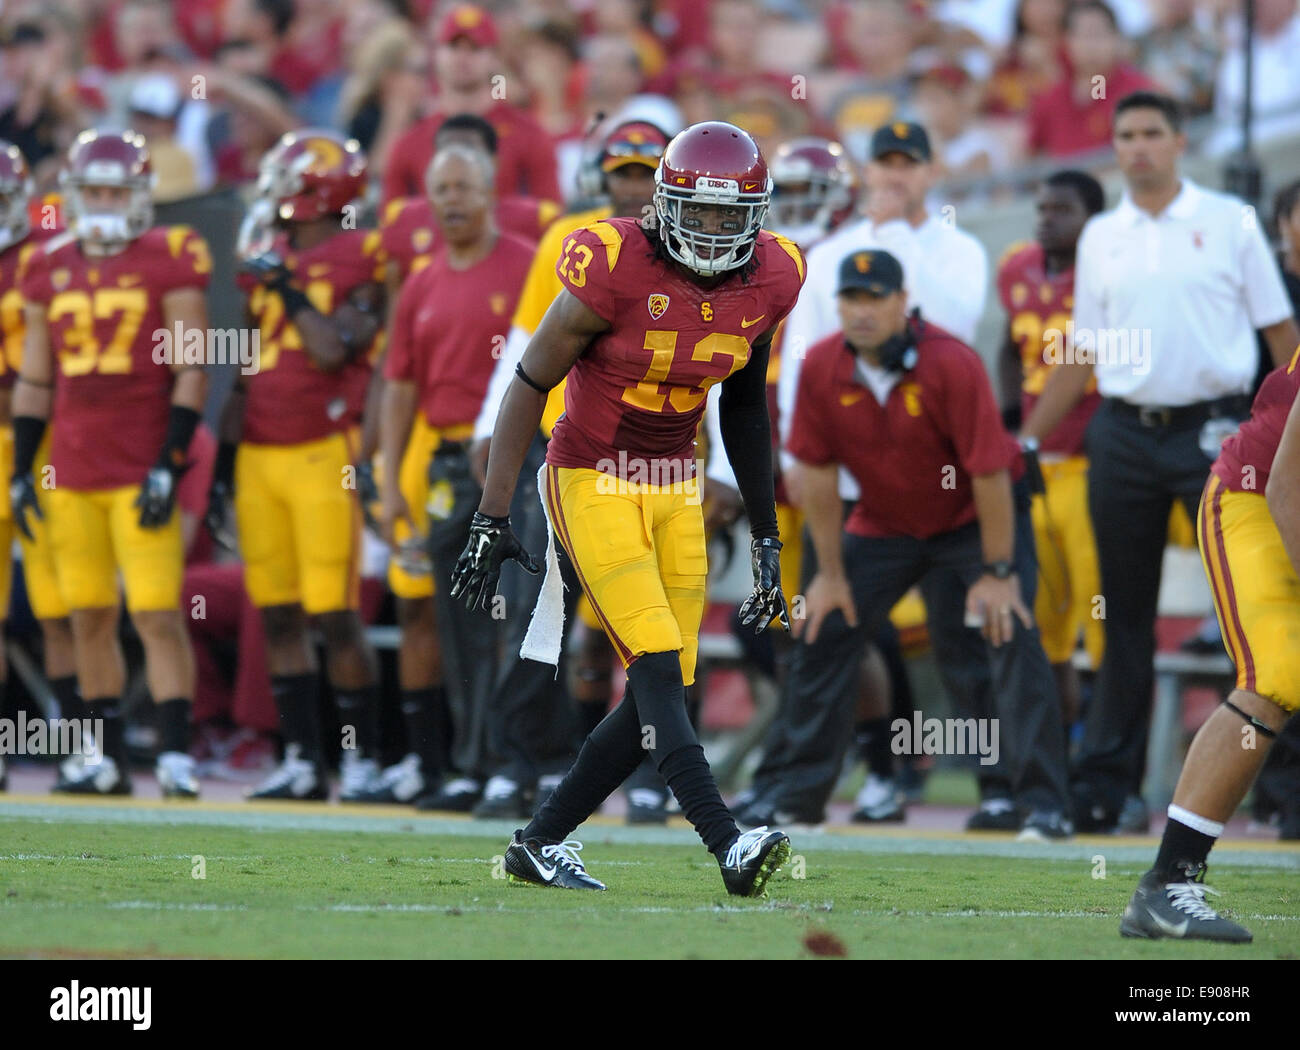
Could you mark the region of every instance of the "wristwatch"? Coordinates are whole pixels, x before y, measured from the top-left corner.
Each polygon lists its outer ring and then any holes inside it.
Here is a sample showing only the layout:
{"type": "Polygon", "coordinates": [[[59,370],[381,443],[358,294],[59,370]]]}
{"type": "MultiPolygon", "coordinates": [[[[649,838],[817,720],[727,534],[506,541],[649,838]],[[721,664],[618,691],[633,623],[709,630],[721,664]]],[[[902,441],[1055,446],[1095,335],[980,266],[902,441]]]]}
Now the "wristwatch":
{"type": "Polygon", "coordinates": [[[1011,561],[1002,560],[994,562],[986,563],[982,566],[983,574],[991,575],[1000,580],[1009,578],[1014,572],[1014,567],[1011,561]]]}

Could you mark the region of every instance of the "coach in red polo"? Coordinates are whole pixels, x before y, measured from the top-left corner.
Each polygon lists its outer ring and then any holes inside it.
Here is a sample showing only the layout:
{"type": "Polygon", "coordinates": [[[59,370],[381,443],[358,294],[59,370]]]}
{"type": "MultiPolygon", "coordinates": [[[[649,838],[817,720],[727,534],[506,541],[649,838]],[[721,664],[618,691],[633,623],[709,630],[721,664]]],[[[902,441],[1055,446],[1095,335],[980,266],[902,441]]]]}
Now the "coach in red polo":
{"type": "Polygon", "coordinates": [[[1037,573],[1022,457],[1015,441],[1004,429],[985,367],[975,351],[947,332],[907,313],[904,274],[894,255],[865,249],[843,259],[836,298],[842,331],[812,346],[803,365],[787,450],[803,465],[804,508],[819,568],[808,587],[782,710],[754,784],[759,805],[746,810],[780,822],[819,822],[851,741],[857,678],[864,643],[906,591],[918,582],[925,598],[931,642],[946,687],[960,717],[998,720],[983,725],[980,777],[983,806],[998,800],[1020,816],[1023,838],[1064,838],[1073,831],[1067,809],[1065,741],[1055,684],[1031,616],[1037,573]],[[843,464],[861,485],[861,497],[845,522],[836,479],[843,464]]]}

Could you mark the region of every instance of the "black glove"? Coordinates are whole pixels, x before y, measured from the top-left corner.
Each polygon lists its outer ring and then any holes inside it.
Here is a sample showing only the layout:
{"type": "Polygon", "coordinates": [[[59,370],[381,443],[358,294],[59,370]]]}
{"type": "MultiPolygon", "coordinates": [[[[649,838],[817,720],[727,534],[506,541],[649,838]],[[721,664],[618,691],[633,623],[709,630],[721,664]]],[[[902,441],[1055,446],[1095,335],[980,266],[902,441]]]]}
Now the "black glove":
{"type": "Polygon", "coordinates": [[[226,527],[229,506],[233,497],[233,487],[230,482],[220,479],[215,479],[210,487],[207,506],[204,517],[204,524],[215,543],[228,551],[235,551],[236,545],[234,537],[226,527]]]}
{"type": "Polygon", "coordinates": [[[151,468],[133,505],[140,509],[139,526],[149,529],[163,527],[169,520],[175,507],[179,479],[186,468],[176,469],[161,463],[151,468]]]}
{"type": "Polygon", "coordinates": [[[243,261],[240,266],[240,271],[249,274],[260,283],[268,287],[277,288],[286,284],[290,280],[291,274],[278,254],[270,251],[243,261]]]}
{"type": "Polygon", "coordinates": [[[354,465],[358,497],[360,502],[365,524],[372,532],[379,534],[381,529],[372,512],[372,506],[380,501],[380,494],[374,477],[373,466],[371,462],[367,461],[354,465]]]}
{"type": "Polygon", "coordinates": [[[756,538],[751,541],[751,558],[754,583],[754,590],[740,607],[739,618],[742,628],[756,623],[755,634],[761,634],[773,619],[777,619],[786,631],[790,630],[788,609],[781,587],[779,553],[782,548],[780,540],[772,537],[756,538]]]}
{"type": "Polygon", "coordinates": [[[32,473],[28,472],[19,476],[15,476],[11,481],[9,494],[13,517],[22,534],[29,540],[35,540],[27,522],[26,511],[29,507],[35,512],[37,519],[43,520],[43,515],[38,502],[36,484],[32,473]]]}
{"type": "Polygon", "coordinates": [[[469,609],[486,608],[495,593],[502,563],[513,558],[530,574],[537,575],[541,568],[534,558],[524,549],[510,528],[509,516],[494,518],[476,511],[472,519],[469,537],[466,547],[458,559],[452,575],[452,588],[449,596],[454,600],[466,595],[469,609]]]}

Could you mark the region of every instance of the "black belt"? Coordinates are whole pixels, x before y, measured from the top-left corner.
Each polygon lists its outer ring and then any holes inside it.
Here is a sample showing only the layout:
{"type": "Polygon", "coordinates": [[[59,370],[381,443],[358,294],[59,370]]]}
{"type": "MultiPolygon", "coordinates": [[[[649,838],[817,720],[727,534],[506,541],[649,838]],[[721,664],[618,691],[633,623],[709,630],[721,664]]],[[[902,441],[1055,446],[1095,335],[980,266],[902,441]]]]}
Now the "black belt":
{"type": "Polygon", "coordinates": [[[1250,395],[1241,394],[1182,406],[1169,407],[1136,405],[1118,398],[1106,398],[1105,403],[1112,411],[1137,420],[1144,427],[1188,428],[1198,426],[1212,418],[1224,417],[1243,418],[1249,414],[1251,403],[1250,395]]]}

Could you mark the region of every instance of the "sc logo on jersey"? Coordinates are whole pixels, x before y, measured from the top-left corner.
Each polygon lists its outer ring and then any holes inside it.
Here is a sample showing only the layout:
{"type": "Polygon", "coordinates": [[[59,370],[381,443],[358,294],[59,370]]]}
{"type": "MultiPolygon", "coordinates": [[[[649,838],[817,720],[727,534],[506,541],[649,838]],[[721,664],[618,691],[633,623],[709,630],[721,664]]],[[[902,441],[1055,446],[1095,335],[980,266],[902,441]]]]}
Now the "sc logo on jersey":
{"type": "Polygon", "coordinates": [[[710,302],[705,301],[700,304],[701,319],[705,322],[711,322],[713,318],[713,309],[710,302]]]}

